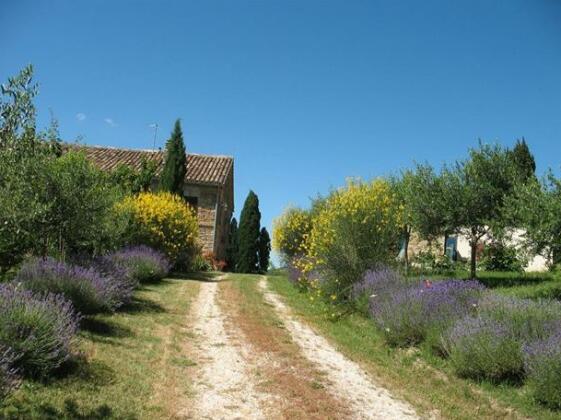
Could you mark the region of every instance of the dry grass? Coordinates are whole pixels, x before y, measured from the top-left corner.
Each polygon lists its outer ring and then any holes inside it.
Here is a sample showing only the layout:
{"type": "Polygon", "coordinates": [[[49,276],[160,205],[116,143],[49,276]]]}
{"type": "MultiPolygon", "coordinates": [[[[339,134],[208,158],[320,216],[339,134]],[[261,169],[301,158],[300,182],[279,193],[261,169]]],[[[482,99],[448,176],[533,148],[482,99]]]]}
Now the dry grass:
{"type": "Polygon", "coordinates": [[[280,404],[281,417],[288,419],[323,419],[334,418],[341,419],[348,418],[350,413],[341,401],[326,391],[324,374],[318,371],[301,355],[298,347],[292,340],[270,306],[264,302],[261,292],[257,290],[257,285],[252,276],[230,275],[229,280],[220,284],[220,302],[235,326],[241,329],[247,339],[256,350],[256,358],[262,359],[258,363],[262,370],[261,375],[263,379],[260,385],[266,391],[281,397],[280,404]]]}

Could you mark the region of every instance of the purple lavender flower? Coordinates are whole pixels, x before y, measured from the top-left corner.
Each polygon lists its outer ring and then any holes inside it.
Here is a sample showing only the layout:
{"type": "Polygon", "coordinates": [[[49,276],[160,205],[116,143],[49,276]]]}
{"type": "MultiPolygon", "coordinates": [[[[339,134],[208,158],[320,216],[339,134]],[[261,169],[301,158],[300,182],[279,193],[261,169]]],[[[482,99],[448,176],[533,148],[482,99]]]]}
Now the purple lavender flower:
{"type": "Polygon", "coordinates": [[[548,338],[537,340],[523,346],[524,362],[525,369],[533,394],[536,399],[553,408],[557,409],[561,408],[561,323],[558,322],[555,331],[548,338]]]}
{"type": "Polygon", "coordinates": [[[0,284],[0,345],[11,348],[13,356],[13,366],[20,369],[24,374],[34,376],[43,376],[59,366],[70,357],[73,340],[78,329],[79,317],[75,312],[71,303],[62,296],[49,293],[35,294],[29,290],[25,290],[13,283],[0,284]]]}
{"type": "Polygon", "coordinates": [[[429,337],[431,341],[431,346],[439,349],[440,337],[443,331],[450,327],[454,321],[470,313],[474,312],[479,298],[484,288],[481,284],[475,281],[449,280],[434,282],[426,281],[422,282],[418,281],[412,283],[398,273],[388,268],[383,268],[378,270],[368,271],[361,282],[354,285],[351,295],[354,299],[359,301],[369,295],[369,311],[375,322],[384,333],[388,342],[393,345],[404,345],[415,344],[429,337]]]}
{"type": "Polygon", "coordinates": [[[107,255],[102,258],[102,265],[105,264],[115,268],[124,270],[133,282],[138,282],[142,283],[158,281],[162,279],[169,274],[171,264],[164,254],[147,246],[142,245],[122,249],[116,252],[107,255]]]}
{"type": "Polygon", "coordinates": [[[361,281],[354,284],[351,290],[351,298],[354,300],[358,299],[362,296],[381,295],[388,295],[409,286],[409,284],[406,279],[398,272],[387,267],[383,267],[375,270],[368,270],[364,275],[361,281]]]}
{"type": "Polygon", "coordinates": [[[478,379],[487,379],[493,381],[518,381],[523,377],[524,371],[523,359],[520,342],[513,335],[508,326],[494,319],[478,316],[467,316],[456,323],[447,333],[443,339],[452,365],[460,376],[478,379]]]}
{"type": "Polygon", "coordinates": [[[74,307],[83,314],[91,314],[106,311],[113,311],[124,303],[132,294],[132,287],[119,279],[119,273],[101,273],[93,267],[87,268],[62,262],[51,258],[35,258],[24,263],[15,278],[15,282],[20,284],[25,288],[34,292],[61,294],[73,303],[74,307]]]}
{"type": "Polygon", "coordinates": [[[509,328],[512,335],[522,342],[528,342],[546,338],[556,331],[557,326],[561,320],[561,303],[556,301],[523,299],[492,294],[486,296],[481,300],[479,310],[481,316],[488,317],[502,323],[509,328]]]}

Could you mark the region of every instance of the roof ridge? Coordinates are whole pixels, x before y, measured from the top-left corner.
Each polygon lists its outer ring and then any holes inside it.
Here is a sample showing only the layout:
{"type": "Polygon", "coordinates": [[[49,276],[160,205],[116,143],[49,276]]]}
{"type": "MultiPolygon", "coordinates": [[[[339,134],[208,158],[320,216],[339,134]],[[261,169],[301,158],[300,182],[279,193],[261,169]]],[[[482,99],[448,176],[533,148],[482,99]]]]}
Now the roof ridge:
{"type": "MultiPolygon", "coordinates": [[[[117,150],[137,152],[156,153],[162,153],[165,151],[158,149],[159,150],[149,149],[141,149],[121,147],[101,145],[92,145],[86,144],[74,143],[68,145],[72,146],[83,147],[87,148],[98,149],[104,149],[117,150]]],[[[223,158],[234,159],[234,157],[230,155],[210,154],[187,152],[186,155],[199,156],[208,157],[223,158]]]]}

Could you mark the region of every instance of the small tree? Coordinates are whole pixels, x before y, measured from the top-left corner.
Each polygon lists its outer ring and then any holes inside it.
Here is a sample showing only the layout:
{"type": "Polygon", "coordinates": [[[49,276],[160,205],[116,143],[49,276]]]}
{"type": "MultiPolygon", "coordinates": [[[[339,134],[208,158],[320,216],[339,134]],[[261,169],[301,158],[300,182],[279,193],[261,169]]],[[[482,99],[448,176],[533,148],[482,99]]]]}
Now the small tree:
{"type": "Polygon", "coordinates": [[[239,245],[238,226],[236,218],[232,218],[230,225],[228,237],[228,242],[226,250],[226,258],[227,270],[232,271],[236,271],[236,258],[239,251],[239,245]]]}
{"type": "Polygon", "coordinates": [[[500,228],[503,217],[503,207],[505,199],[513,190],[516,180],[516,170],[510,157],[508,151],[498,145],[492,146],[480,143],[479,148],[470,150],[470,158],[464,161],[456,162],[452,167],[444,167],[441,176],[441,180],[443,191],[442,199],[444,222],[449,231],[464,232],[468,235],[471,250],[470,265],[470,278],[476,278],[476,261],[477,247],[482,237],[491,232],[493,227],[500,228]]]}
{"type": "Polygon", "coordinates": [[[558,264],[561,260],[561,180],[555,178],[551,172],[540,182],[536,180],[523,184],[518,184],[512,196],[507,199],[505,207],[509,216],[508,220],[514,225],[522,227],[525,231],[523,235],[525,247],[533,252],[544,256],[553,264],[558,264]]]}
{"type": "Polygon", "coordinates": [[[258,252],[259,254],[259,271],[263,273],[267,273],[269,266],[270,255],[271,249],[271,241],[270,236],[266,228],[264,227],[260,230],[259,241],[259,248],[258,252]]]}
{"type": "Polygon", "coordinates": [[[409,257],[408,250],[411,234],[414,230],[422,238],[430,240],[443,233],[444,223],[442,204],[442,193],[441,179],[434,171],[432,167],[426,164],[417,164],[413,170],[403,171],[400,177],[391,179],[393,189],[397,198],[403,207],[403,220],[402,233],[404,252],[403,257],[407,271],[409,267],[409,257]]]}
{"type": "Polygon", "coordinates": [[[175,123],[174,129],[170,139],[167,141],[166,148],[166,155],[165,162],[160,181],[160,189],[181,196],[183,193],[183,189],[184,179],[187,171],[186,152],[179,118],[175,123]]]}
{"type": "Polygon", "coordinates": [[[251,190],[247,197],[240,216],[239,235],[239,249],[237,259],[236,271],[243,273],[256,273],[258,270],[258,252],[260,229],[260,221],[261,215],[259,209],[259,201],[257,195],[251,190]]]}

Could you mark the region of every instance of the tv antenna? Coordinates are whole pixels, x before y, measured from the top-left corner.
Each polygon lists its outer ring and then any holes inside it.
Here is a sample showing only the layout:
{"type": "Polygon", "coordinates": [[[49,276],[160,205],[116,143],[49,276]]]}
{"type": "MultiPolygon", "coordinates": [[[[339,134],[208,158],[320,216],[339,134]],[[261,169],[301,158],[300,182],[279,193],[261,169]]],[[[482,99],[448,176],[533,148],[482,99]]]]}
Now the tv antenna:
{"type": "Polygon", "coordinates": [[[152,123],[154,124],[150,124],[150,127],[154,129],[153,147],[154,152],[156,149],[156,141],[157,137],[158,125],[157,123],[152,123]]]}

